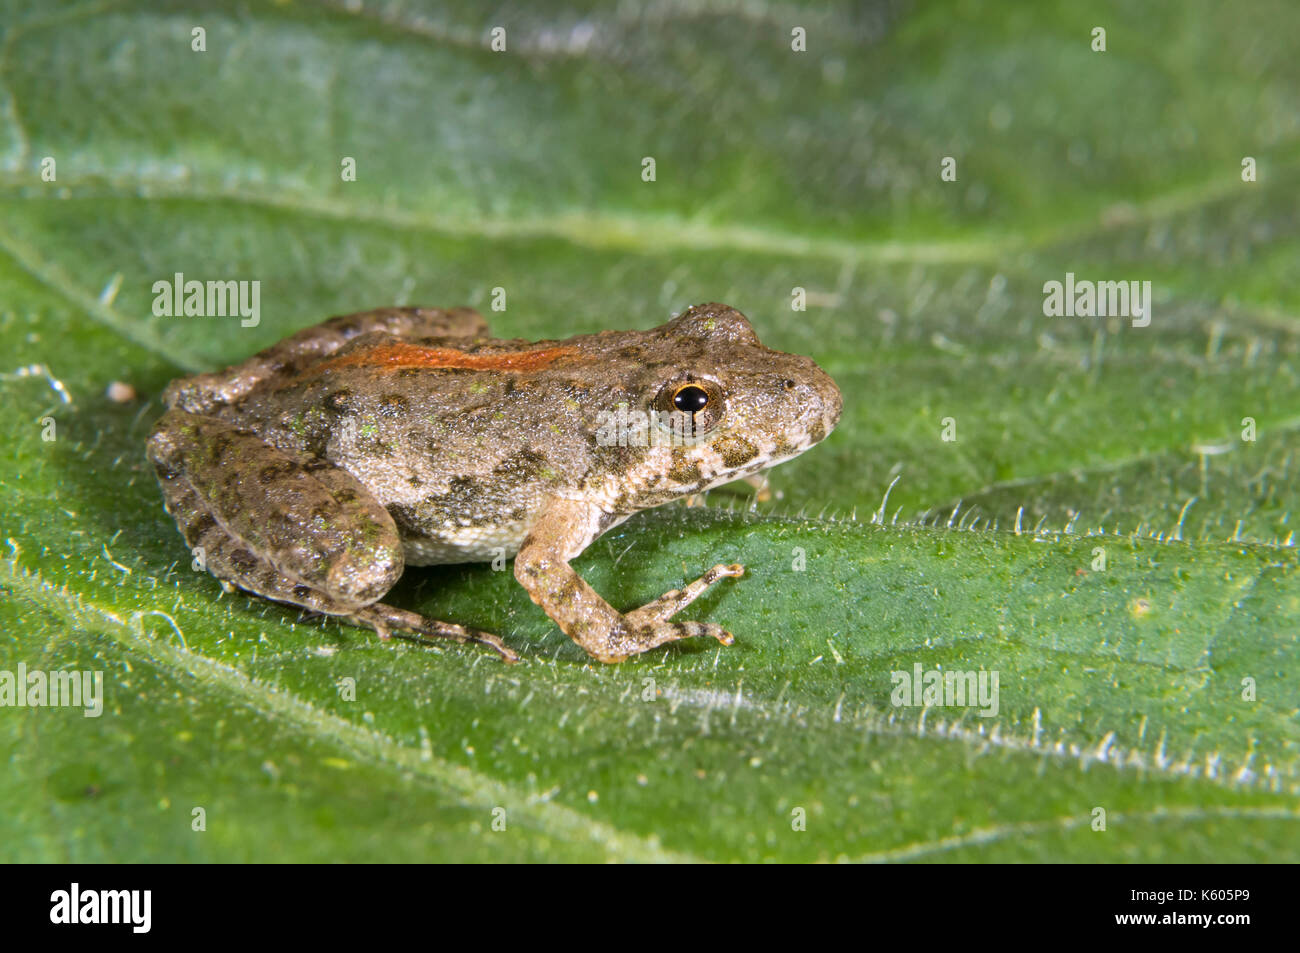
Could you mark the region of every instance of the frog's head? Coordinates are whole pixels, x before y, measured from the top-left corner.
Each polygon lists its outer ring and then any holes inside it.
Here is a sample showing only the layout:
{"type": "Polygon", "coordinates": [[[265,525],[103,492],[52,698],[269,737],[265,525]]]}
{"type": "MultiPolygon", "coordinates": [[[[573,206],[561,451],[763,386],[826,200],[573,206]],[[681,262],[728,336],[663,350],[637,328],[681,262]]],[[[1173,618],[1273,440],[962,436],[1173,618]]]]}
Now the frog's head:
{"type": "Polygon", "coordinates": [[[727,305],[711,303],[694,306],[666,324],[642,335],[639,342],[638,371],[632,378],[633,409],[648,412],[651,443],[659,443],[637,476],[643,491],[633,494],[643,505],[704,490],[766,469],[800,454],[825,438],[839,420],[843,399],[834,381],[809,358],[764,348],[746,317],[727,305]]]}

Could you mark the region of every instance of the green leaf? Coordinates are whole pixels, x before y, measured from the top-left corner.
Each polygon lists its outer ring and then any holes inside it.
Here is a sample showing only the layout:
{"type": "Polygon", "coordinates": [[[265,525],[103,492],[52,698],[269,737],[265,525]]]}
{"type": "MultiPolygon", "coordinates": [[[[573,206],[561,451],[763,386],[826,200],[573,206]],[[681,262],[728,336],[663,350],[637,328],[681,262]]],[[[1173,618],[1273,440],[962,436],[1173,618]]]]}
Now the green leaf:
{"type": "Polygon", "coordinates": [[[1300,233],[1297,13],[1289,4],[1102,5],[961,3],[610,7],[417,3],[55,4],[13,1],[0,17],[0,391],[2,395],[0,669],[103,671],[103,717],[59,707],[0,708],[0,860],[387,860],[1297,860],[1300,776],[1296,437],[1300,427],[1300,233]],[[401,303],[479,306],[502,337],[538,338],[653,324],[707,299],[746,311],[767,345],[816,357],[845,392],[844,421],[824,445],[772,473],[772,502],[726,487],[701,508],[663,507],[618,526],[576,561],[581,574],[618,608],[639,606],[722,561],[747,565],[682,614],[728,626],[738,644],[678,644],[614,667],[597,664],[560,634],[509,575],[482,565],[411,570],[390,597],[397,605],[500,632],[525,658],[509,668],[477,648],[400,645],[222,589],[191,565],[142,453],[169,379],[232,362],[330,314],[401,303]],[[175,275],[260,281],[262,320],[154,316],[152,284],[175,275]],[[1044,282],[1078,278],[1153,282],[1152,322],[1044,316],[1044,282]],[[927,671],[998,673],[997,706],[897,706],[896,677],[927,671]],[[791,51],[791,27],[807,29],[808,52],[791,51]],[[490,50],[491,27],[506,27],[507,51],[490,50]],[[1108,27],[1107,52],[1090,49],[1095,25],[1108,27]],[[957,159],[957,181],[940,180],[943,157],[957,159]],[[808,290],[808,310],[791,311],[793,288],[808,290]],[[113,381],[139,396],[111,399],[113,381]]]}

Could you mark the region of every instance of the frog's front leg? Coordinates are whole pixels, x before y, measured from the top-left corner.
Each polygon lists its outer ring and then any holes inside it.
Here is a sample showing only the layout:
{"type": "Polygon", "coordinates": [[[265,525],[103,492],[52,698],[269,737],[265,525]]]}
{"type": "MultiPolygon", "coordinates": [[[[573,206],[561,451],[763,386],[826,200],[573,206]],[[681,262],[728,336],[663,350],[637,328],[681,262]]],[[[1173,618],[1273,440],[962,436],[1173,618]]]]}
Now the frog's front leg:
{"type": "Polygon", "coordinates": [[[683,589],[670,591],[653,602],[625,614],[618,612],[596,593],[569,564],[608,526],[609,515],[590,503],[563,499],[550,502],[537,520],[515,559],[514,574],[533,600],[569,636],[600,662],[617,662],[669,642],[700,635],[711,636],[727,646],[733,643],[733,636],[716,624],[695,622],[672,623],[666,620],[687,606],[720,577],[741,575],[744,569],[737,564],[716,566],[683,589]]]}
{"type": "Polygon", "coordinates": [[[268,444],[255,434],[220,419],[172,409],[159,422],[148,440],[148,456],[154,464],[168,510],[205,567],[228,588],[235,587],[275,600],[372,627],[385,640],[395,628],[424,636],[488,644],[510,662],[518,657],[494,635],[431,619],[378,602],[402,574],[404,563],[401,539],[394,520],[357,479],[326,461],[294,457],[268,444]]]}

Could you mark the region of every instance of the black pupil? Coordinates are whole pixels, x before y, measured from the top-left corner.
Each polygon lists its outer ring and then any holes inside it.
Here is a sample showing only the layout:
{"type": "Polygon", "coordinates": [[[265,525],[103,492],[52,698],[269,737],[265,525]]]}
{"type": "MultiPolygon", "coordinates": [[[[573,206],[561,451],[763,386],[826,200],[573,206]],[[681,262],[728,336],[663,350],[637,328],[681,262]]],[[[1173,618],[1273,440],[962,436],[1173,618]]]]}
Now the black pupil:
{"type": "Polygon", "coordinates": [[[698,412],[706,406],[709,400],[707,392],[701,388],[693,385],[688,385],[677,391],[673,397],[674,407],[681,412],[693,414],[698,412]]]}

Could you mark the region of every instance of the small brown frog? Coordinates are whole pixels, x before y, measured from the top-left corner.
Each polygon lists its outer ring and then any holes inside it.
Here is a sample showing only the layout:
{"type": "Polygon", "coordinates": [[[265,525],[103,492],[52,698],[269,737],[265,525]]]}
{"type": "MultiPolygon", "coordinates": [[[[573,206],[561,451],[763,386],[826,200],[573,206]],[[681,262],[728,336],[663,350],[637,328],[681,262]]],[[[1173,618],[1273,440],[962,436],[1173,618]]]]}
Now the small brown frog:
{"type": "Polygon", "coordinates": [[[801,453],[827,436],[841,415],[841,395],[832,379],[809,359],[764,348],[745,316],[724,304],[700,304],[652,331],[605,332],[537,342],[492,339],[482,316],[469,309],[389,308],[338,317],[308,328],[224,371],[178,379],[164,393],[167,410],[148,438],[148,451],[170,512],[190,546],[229,592],[235,588],[374,628],[383,639],[394,631],[489,645],[510,662],[518,658],[496,635],[429,618],[379,602],[408,566],[515,558],[514,576],[563,631],[601,662],[616,662],[671,641],[704,634],[730,645],[734,637],[715,623],[668,621],[721,577],[742,575],[741,565],[716,565],[694,582],[626,614],[611,608],[568,564],[602,534],[638,511],[752,475],[801,453]]]}

